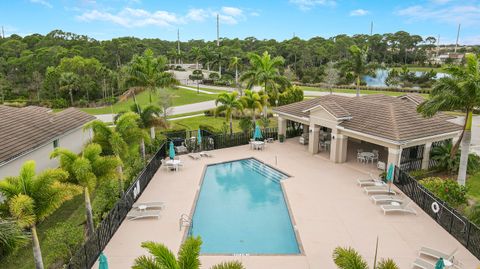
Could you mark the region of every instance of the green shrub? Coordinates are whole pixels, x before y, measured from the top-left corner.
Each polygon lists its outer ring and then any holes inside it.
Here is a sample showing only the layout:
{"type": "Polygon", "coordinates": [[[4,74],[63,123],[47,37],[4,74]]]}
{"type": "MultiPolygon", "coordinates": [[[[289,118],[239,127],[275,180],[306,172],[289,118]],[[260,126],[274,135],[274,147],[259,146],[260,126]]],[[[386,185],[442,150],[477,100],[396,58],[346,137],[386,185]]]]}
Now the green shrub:
{"type": "Polygon", "coordinates": [[[468,218],[474,223],[479,226],[480,226],[480,201],[477,201],[475,204],[468,208],[467,213],[468,218]]]}
{"type": "Polygon", "coordinates": [[[199,129],[204,130],[208,132],[213,134],[218,133],[222,132],[221,131],[210,125],[202,124],[200,124],[199,127],[199,129]]]}
{"type": "Polygon", "coordinates": [[[68,222],[62,222],[57,224],[54,228],[47,230],[45,235],[46,245],[50,245],[49,253],[51,259],[57,263],[62,264],[66,263],[75,253],[79,248],[83,240],[83,225],[78,225],[68,222]]]}
{"type": "Polygon", "coordinates": [[[208,109],[210,110],[205,110],[204,113],[205,116],[215,116],[215,109],[208,109]]]}
{"type": "Polygon", "coordinates": [[[251,118],[243,117],[239,122],[239,126],[242,131],[246,134],[250,133],[253,129],[253,124],[251,118]]]}
{"type": "Polygon", "coordinates": [[[467,191],[467,187],[459,185],[456,181],[449,179],[444,180],[440,178],[436,177],[429,177],[419,181],[422,185],[434,194],[440,199],[444,201],[451,206],[456,208],[467,204],[467,196],[466,198],[467,191]]]}
{"type": "Polygon", "coordinates": [[[0,220],[0,260],[8,255],[13,252],[20,247],[24,245],[29,241],[28,237],[17,224],[17,223],[12,220],[0,220]]]}
{"type": "Polygon", "coordinates": [[[202,74],[203,76],[203,71],[198,69],[194,69],[196,70],[193,70],[192,74],[197,75],[202,74]]]}
{"type": "Polygon", "coordinates": [[[416,170],[409,173],[410,175],[411,176],[417,180],[421,180],[428,177],[431,173],[430,171],[423,169],[419,170],[416,170]]]}
{"type": "Polygon", "coordinates": [[[119,198],[119,191],[118,180],[106,180],[108,181],[101,182],[96,191],[95,194],[92,205],[92,209],[94,214],[94,220],[97,226],[101,222],[111,209],[112,209],[119,198]]]}
{"type": "Polygon", "coordinates": [[[214,72],[213,72],[209,74],[209,79],[213,80],[217,80],[220,79],[220,75],[218,73],[214,72]]]}
{"type": "MultiPolygon", "coordinates": [[[[297,86],[292,86],[294,87],[289,88],[279,95],[278,101],[278,105],[285,105],[301,101],[304,99],[304,93],[302,89],[297,86]]],[[[274,98],[270,98],[271,102],[275,102],[274,98]]],[[[275,103],[270,104],[275,106],[275,103]]]]}
{"type": "Polygon", "coordinates": [[[69,106],[67,101],[66,100],[61,98],[57,98],[52,100],[51,103],[52,108],[57,109],[65,108],[69,106]]]}
{"type": "MultiPolygon", "coordinates": [[[[440,171],[446,171],[452,174],[456,173],[459,170],[460,158],[461,153],[459,149],[453,159],[449,156],[453,145],[451,141],[449,141],[444,144],[440,146],[433,148],[431,152],[431,159],[437,161],[436,169],[440,171]]],[[[468,156],[467,170],[468,174],[473,174],[480,169],[480,157],[473,153],[468,156]]]]}

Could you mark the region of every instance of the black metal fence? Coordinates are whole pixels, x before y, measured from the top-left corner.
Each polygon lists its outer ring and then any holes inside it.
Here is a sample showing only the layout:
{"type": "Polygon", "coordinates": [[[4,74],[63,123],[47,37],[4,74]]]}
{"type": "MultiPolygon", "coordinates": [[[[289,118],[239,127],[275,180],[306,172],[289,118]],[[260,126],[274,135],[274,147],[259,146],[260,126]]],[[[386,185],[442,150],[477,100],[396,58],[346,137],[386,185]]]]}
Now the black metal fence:
{"type": "Polygon", "coordinates": [[[423,155],[424,149],[424,145],[417,145],[419,146],[415,146],[402,149],[400,165],[400,168],[405,171],[409,171],[420,170],[422,167],[423,155]]]}
{"type": "Polygon", "coordinates": [[[409,197],[425,212],[463,245],[475,256],[480,259],[480,228],[471,222],[464,216],[441,200],[419,183],[407,173],[403,170],[396,167],[394,177],[394,184],[404,193],[409,197]],[[438,212],[434,212],[432,208],[432,203],[437,203],[439,208],[438,212]]]}
{"type": "Polygon", "coordinates": [[[161,161],[166,155],[166,144],[163,144],[153,157],[150,160],[144,169],[140,173],[134,182],[130,186],[124,194],[121,199],[119,199],[113,208],[97,228],[93,236],[88,239],[71,259],[65,268],[72,269],[88,269],[92,267],[105,247],[119,227],[134,203],[147,186],[158,169],[161,165],[161,161]]]}

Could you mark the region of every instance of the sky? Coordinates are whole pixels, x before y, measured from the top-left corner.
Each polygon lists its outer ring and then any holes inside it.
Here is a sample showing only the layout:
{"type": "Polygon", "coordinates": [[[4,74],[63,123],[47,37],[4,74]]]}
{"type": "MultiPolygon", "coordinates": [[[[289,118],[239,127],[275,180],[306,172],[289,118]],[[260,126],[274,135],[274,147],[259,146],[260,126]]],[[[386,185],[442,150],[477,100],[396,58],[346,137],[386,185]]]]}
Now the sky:
{"type": "Polygon", "coordinates": [[[107,40],[115,37],[132,36],[143,38],[157,38],[176,41],[178,29],[182,41],[193,39],[213,40],[216,36],[216,14],[220,15],[220,37],[236,38],[255,37],[259,39],[271,39],[284,40],[296,36],[305,39],[317,36],[330,37],[339,34],[369,34],[371,22],[373,22],[373,33],[395,32],[401,30],[424,37],[440,35],[440,44],[454,44],[458,25],[461,24],[460,44],[480,44],[480,0],[252,0],[230,1],[208,0],[30,0],[3,1],[0,10],[0,25],[4,26],[6,36],[16,34],[23,36],[34,33],[45,34],[55,29],[87,35],[99,40],[107,40]]]}

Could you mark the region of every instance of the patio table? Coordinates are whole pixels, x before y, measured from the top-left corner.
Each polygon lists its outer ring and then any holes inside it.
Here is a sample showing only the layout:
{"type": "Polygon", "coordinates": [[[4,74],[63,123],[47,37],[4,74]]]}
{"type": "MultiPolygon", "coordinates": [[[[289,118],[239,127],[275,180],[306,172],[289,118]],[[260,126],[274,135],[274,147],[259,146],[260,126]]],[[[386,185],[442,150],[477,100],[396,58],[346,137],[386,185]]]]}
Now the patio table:
{"type": "Polygon", "coordinates": [[[178,167],[181,162],[180,160],[167,160],[166,163],[167,165],[171,165],[175,171],[178,171],[178,167]]]}
{"type": "Polygon", "coordinates": [[[374,153],[370,152],[363,152],[359,153],[359,156],[364,157],[365,161],[365,163],[368,163],[370,159],[371,161],[372,159],[372,164],[373,162],[373,157],[375,156],[374,153]]]}
{"type": "Polygon", "coordinates": [[[253,149],[259,149],[257,150],[263,149],[263,147],[265,143],[262,141],[252,141],[253,149]]]}

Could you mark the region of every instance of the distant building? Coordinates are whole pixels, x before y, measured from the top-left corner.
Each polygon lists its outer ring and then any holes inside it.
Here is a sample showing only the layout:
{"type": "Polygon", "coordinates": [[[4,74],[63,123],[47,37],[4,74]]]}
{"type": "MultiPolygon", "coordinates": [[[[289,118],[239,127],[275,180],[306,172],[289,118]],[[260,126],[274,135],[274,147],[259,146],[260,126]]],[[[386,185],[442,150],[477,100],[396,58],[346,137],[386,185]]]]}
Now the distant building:
{"type": "Polygon", "coordinates": [[[461,63],[464,57],[464,54],[462,53],[448,53],[446,54],[442,54],[438,56],[434,59],[434,61],[436,64],[455,63],[461,63]]]}
{"type": "Polygon", "coordinates": [[[58,161],[49,158],[52,151],[57,147],[63,147],[77,153],[81,153],[84,143],[90,139],[91,135],[90,131],[83,132],[83,126],[87,123],[95,119],[95,117],[74,108],[70,108],[54,114],[49,108],[31,106],[20,108],[11,107],[0,105],[0,180],[7,176],[17,176],[22,165],[25,161],[32,160],[36,161],[36,168],[37,172],[41,171],[47,168],[54,168],[58,166],[58,161]]]}

